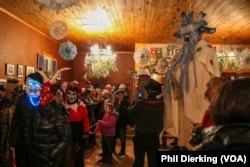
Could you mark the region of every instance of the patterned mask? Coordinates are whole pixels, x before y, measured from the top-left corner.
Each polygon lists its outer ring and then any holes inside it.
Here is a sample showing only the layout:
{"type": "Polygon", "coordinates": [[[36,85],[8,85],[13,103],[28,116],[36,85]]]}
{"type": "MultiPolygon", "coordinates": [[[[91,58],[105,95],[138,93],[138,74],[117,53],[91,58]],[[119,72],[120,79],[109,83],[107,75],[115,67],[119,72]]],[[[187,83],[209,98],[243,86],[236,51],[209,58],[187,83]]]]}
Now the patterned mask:
{"type": "Polygon", "coordinates": [[[41,83],[37,81],[30,78],[28,78],[26,86],[26,92],[29,97],[36,97],[40,96],[41,84],[41,83]]]}
{"type": "Polygon", "coordinates": [[[51,83],[49,82],[45,82],[47,83],[43,84],[41,91],[40,101],[40,105],[43,106],[45,106],[49,104],[53,98],[53,94],[51,90],[50,91],[51,83]]]}
{"type": "Polygon", "coordinates": [[[80,90],[81,90],[79,85],[75,84],[69,84],[66,89],[66,99],[68,104],[72,104],[77,103],[80,96],[80,90]]]}

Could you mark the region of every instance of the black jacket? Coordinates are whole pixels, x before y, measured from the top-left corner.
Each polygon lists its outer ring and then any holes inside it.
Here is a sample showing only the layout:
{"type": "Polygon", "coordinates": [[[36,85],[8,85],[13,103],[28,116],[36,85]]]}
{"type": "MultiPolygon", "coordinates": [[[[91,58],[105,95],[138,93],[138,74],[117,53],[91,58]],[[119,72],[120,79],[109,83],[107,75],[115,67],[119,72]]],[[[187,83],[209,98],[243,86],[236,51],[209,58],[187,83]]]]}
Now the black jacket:
{"type": "Polygon", "coordinates": [[[32,163],[33,167],[66,167],[66,160],[67,150],[70,145],[72,141],[71,137],[72,135],[69,123],[66,109],[61,105],[54,101],[53,102],[44,107],[39,108],[40,117],[37,117],[34,124],[34,132],[33,153],[34,157],[32,163]]]}
{"type": "Polygon", "coordinates": [[[32,128],[35,116],[37,112],[37,107],[32,106],[26,94],[24,95],[23,95],[19,98],[15,107],[15,108],[11,122],[10,133],[10,145],[14,147],[18,147],[16,149],[20,146],[18,145],[23,145],[29,146],[32,140],[32,128]]]}
{"type": "Polygon", "coordinates": [[[122,128],[124,128],[122,129],[126,128],[127,125],[131,124],[130,117],[129,119],[128,113],[128,109],[129,103],[125,98],[119,105],[117,101],[115,104],[116,108],[117,106],[117,111],[119,114],[119,115],[116,125],[117,129],[122,128]]]}
{"type": "Polygon", "coordinates": [[[152,99],[141,99],[139,100],[133,104],[130,105],[128,110],[128,114],[133,117],[134,115],[135,123],[135,131],[141,133],[149,133],[160,134],[160,133],[163,129],[164,124],[163,121],[164,108],[164,104],[162,100],[152,99]]]}
{"type": "Polygon", "coordinates": [[[208,128],[204,129],[203,133],[204,137],[203,142],[198,146],[196,150],[199,151],[207,151],[218,150],[222,151],[227,150],[231,151],[250,150],[250,124],[234,124],[230,125],[220,126],[215,126],[208,128]]]}
{"type": "Polygon", "coordinates": [[[9,138],[10,146],[15,147],[16,163],[18,167],[29,167],[30,163],[30,158],[29,158],[31,154],[30,152],[31,148],[31,144],[33,140],[32,138],[33,130],[32,132],[33,127],[34,119],[38,109],[32,105],[26,93],[18,98],[13,115],[11,121],[10,129],[9,134],[9,138]]]}

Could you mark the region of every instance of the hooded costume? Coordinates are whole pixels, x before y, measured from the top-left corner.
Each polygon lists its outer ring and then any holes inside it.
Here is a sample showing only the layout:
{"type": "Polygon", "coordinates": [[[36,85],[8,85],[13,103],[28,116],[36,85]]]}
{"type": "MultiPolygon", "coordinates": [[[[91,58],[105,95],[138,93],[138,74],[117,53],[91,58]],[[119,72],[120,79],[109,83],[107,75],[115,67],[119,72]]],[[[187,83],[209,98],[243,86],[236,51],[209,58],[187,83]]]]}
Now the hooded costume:
{"type": "Polygon", "coordinates": [[[87,141],[83,141],[83,139],[87,139],[89,132],[89,123],[88,112],[86,107],[84,103],[80,100],[81,96],[81,86],[77,83],[69,83],[66,88],[66,92],[65,93],[66,97],[66,101],[65,106],[68,111],[69,115],[68,120],[69,121],[72,132],[73,137],[73,141],[70,152],[69,153],[74,162],[75,167],[83,167],[84,165],[84,148],[85,150],[83,143],[87,141]]]}
{"type": "Polygon", "coordinates": [[[199,17],[197,21],[193,21],[193,11],[187,16],[185,12],[182,12],[181,17],[182,19],[182,23],[176,23],[174,24],[180,28],[180,31],[176,32],[174,36],[181,38],[183,45],[180,51],[176,56],[165,75],[165,81],[166,107],[165,128],[168,129],[173,127],[179,129],[171,135],[178,136],[179,141],[178,146],[192,148],[188,141],[190,137],[189,130],[190,132],[190,125],[194,123],[200,123],[208,104],[204,97],[204,93],[206,90],[206,85],[207,81],[216,76],[220,76],[220,73],[216,53],[216,49],[210,46],[205,40],[201,40],[202,33],[214,33],[217,29],[206,27],[207,22],[203,20],[206,14],[200,11],[199,17]]]}

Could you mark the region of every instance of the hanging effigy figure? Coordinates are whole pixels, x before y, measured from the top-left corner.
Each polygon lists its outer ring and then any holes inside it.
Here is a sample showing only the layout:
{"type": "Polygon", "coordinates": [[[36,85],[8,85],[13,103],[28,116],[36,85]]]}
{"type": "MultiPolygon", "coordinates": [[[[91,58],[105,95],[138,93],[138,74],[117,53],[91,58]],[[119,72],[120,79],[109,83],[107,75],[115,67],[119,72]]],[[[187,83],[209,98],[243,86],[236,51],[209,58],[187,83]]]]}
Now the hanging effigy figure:
{"type": "Polygon", "coordinates": [[[174,24],[180,28],[180,31],[176,32],[174,36],[181,39],[182,47],[172,60],[169,70],[165,74],[165,89],[166,101],[165,129],[172,127],[179,129],[175,132],[178,139],[178,146],[192,149],[192,146],[188,142],[190,136],[190,132],[192,124],[201,122],[202,117],[208,105],[208,104],[204,97],[204,93],[206,89],[206,83],[211,77],[220,76],[220,72],[216,54],[216,49],[209,45],[206,40],[202,40],[202,34],[207,33],[211,34],[215,32],[215,28],[206,27],[207,22],[203,20],[206,14],[202,12],[199,13],[199,17],[197,21],[193,20],[193,11],[187,16],[185,12],[181,12],[181,16],[182,22],[174,24]]]}

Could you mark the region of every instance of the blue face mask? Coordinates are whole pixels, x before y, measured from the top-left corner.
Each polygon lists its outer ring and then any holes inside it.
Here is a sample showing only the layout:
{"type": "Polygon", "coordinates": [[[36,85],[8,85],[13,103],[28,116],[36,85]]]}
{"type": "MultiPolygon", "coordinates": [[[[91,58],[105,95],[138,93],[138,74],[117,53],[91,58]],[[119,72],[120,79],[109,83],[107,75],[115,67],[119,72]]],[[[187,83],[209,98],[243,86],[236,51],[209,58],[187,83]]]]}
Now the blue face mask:
{"type": "Polygon", "coordinates": [[[28,96],[33,97],[38,97],[40,96],[41,84],[41,83],[37,81],[30,78],[28,78],[26,86],[26,94],[27,92],[28,96]]]}

